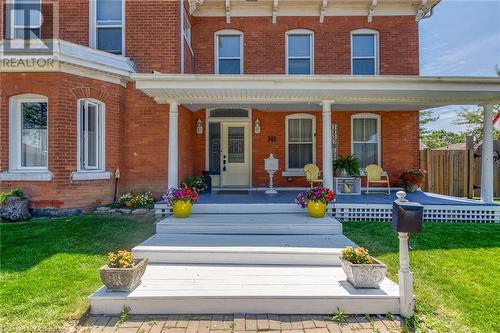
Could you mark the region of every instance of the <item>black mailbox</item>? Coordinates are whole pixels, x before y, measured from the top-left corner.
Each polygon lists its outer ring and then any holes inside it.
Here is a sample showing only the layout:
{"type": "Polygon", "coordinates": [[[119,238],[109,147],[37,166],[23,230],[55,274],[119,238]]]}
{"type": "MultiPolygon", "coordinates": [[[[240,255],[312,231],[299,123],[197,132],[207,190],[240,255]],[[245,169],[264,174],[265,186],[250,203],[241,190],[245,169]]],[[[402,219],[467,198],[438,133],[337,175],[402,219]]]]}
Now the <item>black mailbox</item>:
{"type": "Polygon", "coordinates": [[[423,207],[421,204],[413,202],[401,202],[395,201],[393,204],[392,220],[392,224],[393,230],[397,232],[412,233],[419,233],[422,231],[423,211],[423,207]]]}

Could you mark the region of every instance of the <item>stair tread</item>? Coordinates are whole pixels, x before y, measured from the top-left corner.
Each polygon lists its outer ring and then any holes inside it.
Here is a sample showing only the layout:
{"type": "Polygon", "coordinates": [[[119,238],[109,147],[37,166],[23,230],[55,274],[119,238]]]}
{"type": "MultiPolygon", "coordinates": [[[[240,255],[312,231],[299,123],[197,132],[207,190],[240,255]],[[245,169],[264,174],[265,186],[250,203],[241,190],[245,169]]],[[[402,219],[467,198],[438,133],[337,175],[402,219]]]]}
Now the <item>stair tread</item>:
{"type": "Polygon", "coordinates": [[[172,216],[165,219],[159,222],[160,225],[181,225],[188,226],[211,225],[238,226],[245,225],[243,226],[253,225],[257,226],[268,225],[291,225],[295,226],[310,225],[325,225],[330,226],[341,225],[336,219],[330,217],[318,218],[311,218],[304,214],[250,214],[246,215],[236,214],[226,214],[222,215],[214,214],[194,214],[189,217],[184,219],[178,219],[172,216]]]}

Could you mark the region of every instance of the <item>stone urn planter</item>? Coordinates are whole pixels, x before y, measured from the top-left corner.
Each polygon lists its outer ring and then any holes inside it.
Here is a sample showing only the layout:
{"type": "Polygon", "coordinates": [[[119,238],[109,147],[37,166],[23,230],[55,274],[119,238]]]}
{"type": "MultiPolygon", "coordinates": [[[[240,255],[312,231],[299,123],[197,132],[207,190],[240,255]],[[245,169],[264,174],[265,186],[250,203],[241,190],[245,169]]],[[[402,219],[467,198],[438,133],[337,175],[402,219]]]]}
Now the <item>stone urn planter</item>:
{"type": "Polygon", "coordinates": [[[370,264],[354,264],[346,260],[341,259],[341,264],[349,282],[356,288],[379,288],[381,283],[386,276],[387,268],[385,264],[374,258],[372,258],[374,263],[370,264]]]}
{"type": "Polygon", "coordinates": [[[30,213],[28,209],[28,203],[29,205],[28,197],[24,196],[23,197],[15,196],[9,196],[0,206],[0,217],[4,220],[13,222],[22,221],[26,220],[30,218],[30,213]]]}
{"type": "Polygon", "coordinates": [[[148,260],[149,259],[145,258],[140,260],[135,260],[135,265],[130,268],[111,268],[107,265],[102,266],[99,271],[101,279],[104,284],[108,289],[108,291],[120,291],[129,292],[135,289],[141,282],[141,278],[146,270],[148,260]]]}

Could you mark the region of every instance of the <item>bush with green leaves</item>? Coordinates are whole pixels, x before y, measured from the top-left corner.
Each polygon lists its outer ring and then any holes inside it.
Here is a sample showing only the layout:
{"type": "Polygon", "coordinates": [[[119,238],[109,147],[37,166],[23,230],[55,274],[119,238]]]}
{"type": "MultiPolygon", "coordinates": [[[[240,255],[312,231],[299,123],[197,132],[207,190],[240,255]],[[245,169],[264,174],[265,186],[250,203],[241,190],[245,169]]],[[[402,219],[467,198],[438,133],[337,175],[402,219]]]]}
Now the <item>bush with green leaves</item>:
{"type": "Polygon", "coordinates": [[[10,197],[25,197],[25,196],[24,192],[20,189],[17,188],[10,191],[1,193],[0,194],[0,204],[4,202],[10,197]]]}
{"type": "Polygon", "coordinates": [[[359,176],[360,162],[359,158],[354,155],[349,155],[345,156],[339,156],[333,163],[333,170],[336,175],[340,174],[345,173],[350,176],[359,176]]]}

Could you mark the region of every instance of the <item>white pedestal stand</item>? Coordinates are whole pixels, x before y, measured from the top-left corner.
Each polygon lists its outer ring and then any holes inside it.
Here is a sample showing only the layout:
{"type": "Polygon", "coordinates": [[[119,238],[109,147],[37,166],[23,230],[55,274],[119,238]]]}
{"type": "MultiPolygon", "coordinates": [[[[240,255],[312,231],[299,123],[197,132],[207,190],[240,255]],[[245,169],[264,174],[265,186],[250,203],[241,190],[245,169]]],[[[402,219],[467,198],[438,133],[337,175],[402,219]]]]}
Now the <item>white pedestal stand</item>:
{"type": "Polygon", "coordinates": [[[273,176],[275,172],[279,169],[279,160],[275,158],[274,157],[272,152],[268,158],[264,160],[265,164],[265,169],[266,171],[269,175],[269,189],[264,193],[269,194],[275,194],[279,193],[273,188],[273,176]]]}

